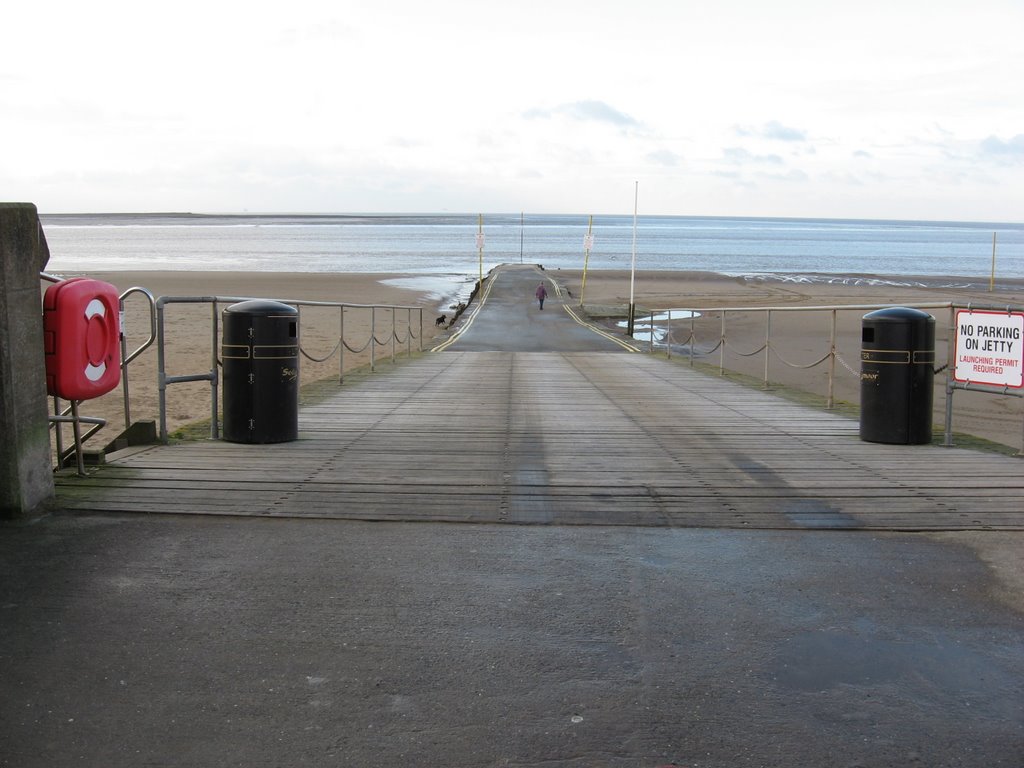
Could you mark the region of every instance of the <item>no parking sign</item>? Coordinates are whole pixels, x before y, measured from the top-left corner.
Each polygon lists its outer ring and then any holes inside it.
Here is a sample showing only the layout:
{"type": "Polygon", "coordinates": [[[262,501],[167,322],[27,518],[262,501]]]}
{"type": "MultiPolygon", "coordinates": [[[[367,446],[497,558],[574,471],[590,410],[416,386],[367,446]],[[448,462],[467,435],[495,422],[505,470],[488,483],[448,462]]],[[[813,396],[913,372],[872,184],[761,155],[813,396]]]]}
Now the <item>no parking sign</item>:
{"type": "Polygon", "coordinates": [[[959,382],[1019,388],[1023,386],[1022,369],[1024,365],[1024,313],[959,310],[956,315],[956,361],[954,371],[954,379],[959,382]]]}

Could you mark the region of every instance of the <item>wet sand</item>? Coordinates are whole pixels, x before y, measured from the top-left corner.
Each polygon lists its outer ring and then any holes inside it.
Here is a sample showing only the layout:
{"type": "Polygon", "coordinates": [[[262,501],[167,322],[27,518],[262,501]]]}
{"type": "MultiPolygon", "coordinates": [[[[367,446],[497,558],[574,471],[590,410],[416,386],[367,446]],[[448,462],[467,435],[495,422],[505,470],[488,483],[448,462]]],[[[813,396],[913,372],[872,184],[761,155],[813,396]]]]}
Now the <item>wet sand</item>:
{"type": "MultiPolygon", "coordinates": [[[[988,293],[987,280],[943,277],[897,278],[828,275],[785,279],[744,278],[693,272],[638,272],[634,288],[638,311],[686,308],[901,304],[950,302],[1023,306],[1024,281],[998,281],[996,293],[988,293]]],[[[112,283],[121,291],[142,285],[156,296],[227,296],[423,306],[424,346],[443,333],[433,322],[456,299],[438,295],[438,281],[403,275],[141,271],[98,273],[91,275],[112,283]]],[[[781,360],[804,366],[828,352],[830,312],[772,314],[772,341],[776,354],[770,361],[769,380],[824,395],[827,387],[827,365],[804,370],[786,366],[781,360]]],[[[171,305],[166,312],[168,375],[203,374],[211,369],[211,308],[207,305],[171,305]]],[[[1024,399],[969,392],[956,392],[954,429],[1021,448],[1024,399]]],[[[764,355],[742,356],[764,344],[766,312],[729,314],[725,368],[760,377],[764,374],[764,355]]],[[[835,395],[840,400],[858,403],[861,310],[838,312],[837,350],[845,365],[837,366],[835,395]]],[[[156,346],[145,351],[130,367],[132,420],[158,419],[156,346]]],[[[583,302],[596,314],[626,307],[629,300],[629,271],[593,271],[588,274],[583,302]]],[[[312,357],[326,357],[338,344],[339,310],[303,307],[301,318],[302,348],[312,357]]],[[[168,428],[210,417],[209,384],[175,384],[168,389],[168,428]]],[[[85,405],[82,413],[110,419],[111,427],[104,431],[113,438],[124,420],[121,389],[85,405]]],[[[125,312],[131,350],[148,336],[149,320],[141,298],[131,297],[125,312]]],[[[345,312],[345,338],[349,346],[360,347],[369,340],[370,311],[350,309],[345,312]]],[[[303,384],[340,374],[338,354],[320,364],[303,357],[300,365],[303,384]]],[[[720,336],[720,315],[695,321],[696,349],[710,349],[720,336]]],[[[552,270],[547,274],[571,292],[565,301],[577,304],[583,287],[580,272],[552,270]]],[[[943,363],[950,322],[947,310],[935,310],[938,359],[943,363]]],[[[936,377],[936,425],[942,425],[944,404],[944,373],[936,377]]],[[[383,341],[391,336],[391,314],[377,311],[377,337],[383,341]]],[[[370,354],[345,352],[344,370],[368,364],[370,354]]],[[[689,336],[689,322],[675,321],[672,337],[678,342],[689,336]]],[[[404,341],[407,312],[397,313],[395,330],[404,341]]],[[[390,358],[390,350],[378,349],[378,358],[390,358]]],[[[414,333],[419,334],[419,318],[413,313],[414,333]]],[[[704,360],[718,365],[717,351],[704,360]]]]}

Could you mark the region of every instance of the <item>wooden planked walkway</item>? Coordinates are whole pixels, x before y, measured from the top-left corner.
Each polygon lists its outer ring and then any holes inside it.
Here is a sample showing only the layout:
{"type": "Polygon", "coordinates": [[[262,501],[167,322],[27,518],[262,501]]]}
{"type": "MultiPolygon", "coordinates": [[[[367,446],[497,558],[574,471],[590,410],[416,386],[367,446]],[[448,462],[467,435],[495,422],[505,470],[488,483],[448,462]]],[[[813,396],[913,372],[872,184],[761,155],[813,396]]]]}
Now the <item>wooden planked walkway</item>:
{"type": "Polygon", "coordinates": [[[765,528],[855,528],[895,530],[1024,529],[1024,464],[1020,459],[931,446],[890,446],[860,442],[857,422],[690,370],[683,365],[642,355],[589,352],[450,352],[428,355],[342,389],[334,398],[301,410],[299,441],[259,447],[212,441],[153,447],[123,456],[83,478],[64,474],[57,478],[59,504],[75,510],[389,520],[765,528]]]}

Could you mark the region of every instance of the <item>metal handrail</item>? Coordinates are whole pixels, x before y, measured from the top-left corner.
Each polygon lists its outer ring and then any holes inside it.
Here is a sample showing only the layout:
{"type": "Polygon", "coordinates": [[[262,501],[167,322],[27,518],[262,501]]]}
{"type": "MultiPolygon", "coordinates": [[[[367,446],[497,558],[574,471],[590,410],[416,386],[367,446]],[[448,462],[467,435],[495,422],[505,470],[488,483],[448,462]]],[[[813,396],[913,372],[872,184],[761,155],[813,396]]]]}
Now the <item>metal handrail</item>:
{"type": "Polygon", "coordinates": [[[124,409],[124,422],[126,430],[131,426],[130,395],[129,391],[128,368],[129,364],[136,359],[155,342],[157,333],[156,308],[156,300],[149,290],[135,285],[123,292],[119,297],[120,307],[122,316],[120,340],[121,344],[121,372],[124,409]],[[129,354],[127,351],[127,337],[123,320],[124,315],[125,299],[131,295],[138,293],[145,297],[148,303],[150,320],[150,337],[129,354]]]}
{"type": "MultiPolygon", "coordinates": [[[[947,362],[934,372],[946,371],[946,393],[944,445],[952,446],[953,392],[958,389],[1022,398],[1024,392],[1010,391],[1008,387],[999,387],[957,382],[953,379],[955,318],[957,309],[1018,313],[1024,309],[1010,305],[1001,305],[949,302],[927,302],[908,304],[855,304],[800,306],[753,306],[678,308],[661,311],[667,314],[665,341],[667,356],[672,357],[672,311],[688,313],[690,322],[687,338],[681,343],[688,348],[690,364],[694,364],[695,357],[719,353],[719,374],[725,374],[725,352],[728,347],[739,356],[750,357],[764,352],[763,386],[768,389],[770,379],[769,362],[772,356],[790,368],[807,370],[828,361],[829,366],[826,408],[833,409],[834,403],[835,364],[837,360],[845,367],[856,375],[855,371],[841,359],[836,348],[836,316],[839,311],[872,311],[900,306],[923,310],[948,310],[950,319],[947,343],[947,362]],[[831,312],[829,350],[821,357],[810,364],[794,364],[782,357],[772,343],[771,316],[777,312],[824,312],[831,312]],[[729,313],[760,312],[765,313],[765,341],[758,349],[750,353],[739,352],[729,344],[725,319],[729,313]],[[721,329],[716,344],[708,350],[697,350],[695,323],[696,317],[709,315],[721,312],[721,329]]],[[[1024,453],[1024,437],[1022,437],[1022,453],[1024,453]]]]}
{"type": "MultiPolygon", "coordinates": [[[[151,292],[144,288],[136,286],[128,289],[119,295],[119,308],[121,315],[120,334],[121,359],[120,364],[124,411],[124,425],[126,429],[131,425],[128,367],[144,351],[155,342],[156,334],[156,302],[151,292]],[[125,299],[136,292],[146,297],[149,306],[150,322],[150,334],[148,339],[130,353],[127,352],[127,340],[125,332],[124,313],[125,299]]],[[[107,420],[101,418],[81,416],[78,412],[79,402],[70,400],[67,408],[62,408],[60,398],[53,396],[54,413],[49,416],[50,427],[55,431],[55,449],[58,469],[62,469],[71,457],[75,455],[78,474],[85,475],[82,445],[108,424],[107,420]],[[63,437],[59,424],[71,422],[74,436],[74,446],[65,450],[63,444],[63,437]],[[84,423],[93,425],[83,434],[79,426],[84,423]]],[[[66,278],[40,271],[40,279],[53,283],[63,282],[66,278]]]]}
{"type": "MultiPolygon", "coordinates": [[[[215,296],[161,296],[156,300],[157,364],[159,415],[159,440],[168,443],[166,389],[170,384],[209,381],[211,388],[211,439],[219,439],[218,403],[219,399],[219,369],[221,362],[218,356],[219,330],[218,306],[223,303],[233,303],[253,300],[257,297],[215,296]],[[164,308],[170,304],[211,304],[211,365],[209,373],[178,375],[168,375],[166,368],[166,338],[164,308]]],[[[276,299],[276,301],[293,306],[300,312],[301,330],[301,307],[335,308],[339,310],[339,331],[338,342],[329,354],[322,358],[314,357],[299,344],[299,352],[311,361],[320,363],[328,361],[337,353],[339,357],[339,383],[344,381],[344,352],[346,348],[355,355],[370,348],[370,370],[376,372],[376,348],[390,344],[392,362],[396,357],[396,343],[406,343],[407,355],[412,356],[412,339],[419,341],[417,351],[422,351],[423,327],[423,308],[418,306],[369,304],[291,299],[276,299]],[[354,348],[345,341],[345,310],[371,310],[370,337],[362,347],[354,348]],[[377,309],[390,310],[392,327],[387,338],[383,341],[377,337],[377,309]],[[406,311],[406,332],[404,339],[398,336],[396,319],[398,311],[406,311]],[[413,329],[413,312],[418,313],[419,329],[418,336],[413,329]]]]}

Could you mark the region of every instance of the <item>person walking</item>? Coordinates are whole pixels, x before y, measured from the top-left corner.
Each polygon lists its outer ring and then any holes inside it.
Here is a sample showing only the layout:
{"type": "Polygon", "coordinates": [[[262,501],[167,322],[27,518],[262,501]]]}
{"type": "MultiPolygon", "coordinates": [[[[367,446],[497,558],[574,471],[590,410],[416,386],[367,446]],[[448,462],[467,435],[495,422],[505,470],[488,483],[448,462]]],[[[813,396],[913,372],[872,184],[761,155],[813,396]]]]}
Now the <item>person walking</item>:
{"type": "Polygon", "coordinates": [[[542,281],[538,286],[535,292],[535,295],[539,302],[539,306],[540,310],[543,310],[544,301],[547,296],[547,292],[542,281]]]}

